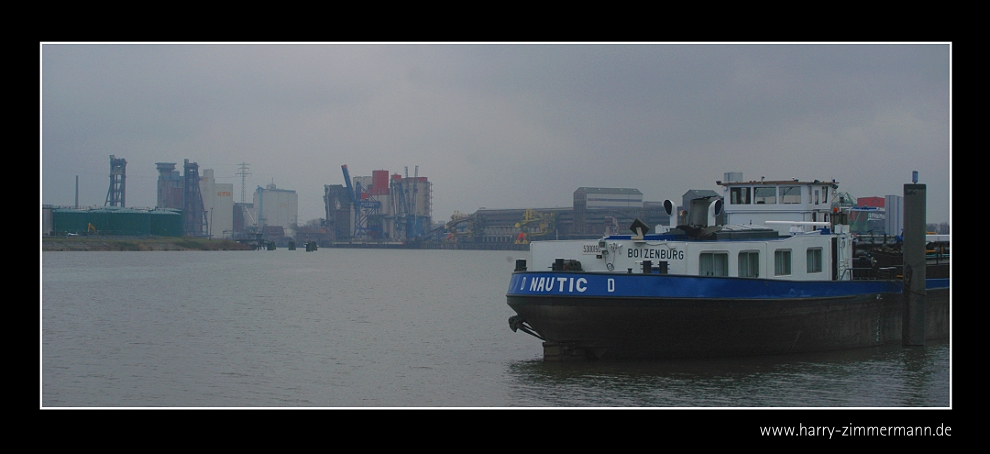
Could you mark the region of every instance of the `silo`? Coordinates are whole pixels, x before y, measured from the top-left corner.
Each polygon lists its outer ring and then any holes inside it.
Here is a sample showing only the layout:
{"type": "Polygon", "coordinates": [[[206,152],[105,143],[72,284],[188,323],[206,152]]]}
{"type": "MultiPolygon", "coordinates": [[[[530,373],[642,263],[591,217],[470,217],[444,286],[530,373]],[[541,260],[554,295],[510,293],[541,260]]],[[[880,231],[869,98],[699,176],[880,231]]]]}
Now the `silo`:
{"type": "Polygon", "coordinates": [[[180,210],[167,209],[149,211],[149,226],[151,235],[162,236],[178,237],[183,235],[183,221],[180,210]]]}
{"type": "Polygon", "coordinates": [[[52,213],[53,232],[57,235],[62,235],[70,233],[77,234],[82,234],[87,232],[87,225],[89,218],[88,212],[85,210],[66,208],[55,208],[52,213]]]}
{"type": "Polygon", "coordinates": [[[372,173],[372,181],[369,193],[374,196],[383,195],[389,195],[389,172],[386,170],[374,170],[372,173]]]}
{"type": "Polygon", "coordinates": [[[125,209],[111,211],[110,216],[112,224],[112,233],[116,235],[137,236],[146,236],[150,234],[150,217],[149,212],[145,210],[125,209]]]}
{"type": "Polygon", "coordinates": [[[49,236],[53,234],[53,215],[54,207],[50,206],[43,206],[42,211],[42,232],[44,236],[49,236]]]}
{"type": "Polygon", "coordinates": [[[87,227],[91,226],[95,229],[97,233],[104,234],[112,234],[114,226],[110,215],[111,211],[106,208],[88,209],[86,219],[87,227]]]}

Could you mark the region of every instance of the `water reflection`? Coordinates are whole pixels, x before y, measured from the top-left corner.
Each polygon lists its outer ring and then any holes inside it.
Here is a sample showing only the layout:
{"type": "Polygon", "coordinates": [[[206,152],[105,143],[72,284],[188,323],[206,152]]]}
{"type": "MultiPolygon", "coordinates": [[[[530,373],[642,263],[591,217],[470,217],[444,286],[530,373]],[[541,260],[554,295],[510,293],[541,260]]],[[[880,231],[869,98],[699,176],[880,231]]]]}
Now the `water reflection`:
{"type": "Polygon", "coordinates": [[[514,392],[520,406],[589,407],[949,407],[949,341],[929,341],[926,347],[906,348],[896,344],[835,352],[705,360],[545,363],[539,360],[517,362],[510,365],[508,373],[513,379],[514,392]]]}

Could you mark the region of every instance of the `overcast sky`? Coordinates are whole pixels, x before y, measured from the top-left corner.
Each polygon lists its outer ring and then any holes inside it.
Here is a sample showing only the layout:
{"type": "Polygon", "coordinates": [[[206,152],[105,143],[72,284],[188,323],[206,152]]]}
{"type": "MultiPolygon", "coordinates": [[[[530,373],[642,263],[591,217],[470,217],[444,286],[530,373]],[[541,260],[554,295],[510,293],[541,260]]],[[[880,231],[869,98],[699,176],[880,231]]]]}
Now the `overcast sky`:
{"type": "Polygon", "coordinates": [[[109,155],[126,159],[126,206],[153,207],[156,202],[157,162],[198,162],[200,169],[213,169],[219,183],[233,183],[235,201],[240,201],[239,163],[248,162],[247,202],[256,186],[271,184],[298,192],[300,222],[323,217],[323,184],[343,184],[342,163],[357,177],[381,169],[413,175],[415,165],[433,184],[434,220],[448,220],[455,210],[467,213],[486,208],[568,207],[578,186],[639,188],[647,201],[677,200],[689,189],[716,189],[725,172],[742,172],[745,179],[837,180],[840,190],[856,197],[901,194],[914,169],[928,188],[928,222],[949,221],[950,178],[951,46],[946,43],[896,44],[336,44],[107,44],[43,43],[41,47],[41,203],[72,206],[78,174],[80,205],[104,205],[109,185],[109,155]]]}

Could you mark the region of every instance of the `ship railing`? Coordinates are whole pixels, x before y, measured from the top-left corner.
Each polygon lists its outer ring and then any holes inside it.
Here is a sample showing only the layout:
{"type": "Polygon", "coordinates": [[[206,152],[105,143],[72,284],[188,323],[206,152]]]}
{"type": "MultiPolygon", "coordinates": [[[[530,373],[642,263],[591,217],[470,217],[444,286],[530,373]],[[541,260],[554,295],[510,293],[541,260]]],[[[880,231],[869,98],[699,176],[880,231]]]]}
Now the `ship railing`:
{"type": "Polygon", "coordinates": [[[846,276],[846,272],[851,273],[852,280],[889,280],[900,279],[902,275],[901,266],[893,266],[889,267],[881,267],[877,268],[867,267],[861,267],[847,268],[840,277],[840,280],[846,276]]]}
{"type": "Polygon", "coordinates": [[[936,265],[941,264],[950,263],[950,255],[947,253],[930,253],[926,255],[926,262],[929,264],[934,264],[936,265]]]}

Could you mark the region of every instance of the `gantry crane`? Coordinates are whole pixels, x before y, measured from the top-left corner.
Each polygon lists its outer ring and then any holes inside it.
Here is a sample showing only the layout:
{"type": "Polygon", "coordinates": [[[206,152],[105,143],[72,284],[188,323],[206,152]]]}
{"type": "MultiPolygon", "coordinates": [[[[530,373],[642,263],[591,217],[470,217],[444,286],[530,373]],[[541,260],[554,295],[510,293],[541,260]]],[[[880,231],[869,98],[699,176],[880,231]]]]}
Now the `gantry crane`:
{"type": "Polygon", "coordinates": [[[381,207],[381,202],[375,199],[368,194],[364,192],[360,184],[352,185],[347,165],[342,165],[342,171],[348,193],[353,202],[354,222],[354,230],[353,237],[361,239],[381,239],[383,236],[383,228],[380,215],[381,207]],[[372,219],[377,220],[373,222],[368,221],[372,219]]]}

